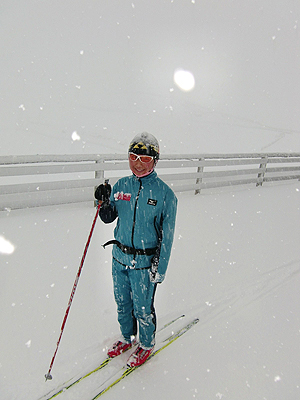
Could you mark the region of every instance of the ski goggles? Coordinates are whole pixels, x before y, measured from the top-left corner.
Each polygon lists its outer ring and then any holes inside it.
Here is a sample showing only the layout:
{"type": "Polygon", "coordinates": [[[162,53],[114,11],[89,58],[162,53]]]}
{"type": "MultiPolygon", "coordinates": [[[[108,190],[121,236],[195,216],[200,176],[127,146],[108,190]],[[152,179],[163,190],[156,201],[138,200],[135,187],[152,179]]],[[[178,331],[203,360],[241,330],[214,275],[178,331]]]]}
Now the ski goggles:
{"type": "Polygon", "coordinates": [[[131,161],[135,161],[139,160],[143,163],[149,163],[153,160],[153,156],[144,155],[140,155],[130,152],[129,153],[129,158],[131,161]]]}

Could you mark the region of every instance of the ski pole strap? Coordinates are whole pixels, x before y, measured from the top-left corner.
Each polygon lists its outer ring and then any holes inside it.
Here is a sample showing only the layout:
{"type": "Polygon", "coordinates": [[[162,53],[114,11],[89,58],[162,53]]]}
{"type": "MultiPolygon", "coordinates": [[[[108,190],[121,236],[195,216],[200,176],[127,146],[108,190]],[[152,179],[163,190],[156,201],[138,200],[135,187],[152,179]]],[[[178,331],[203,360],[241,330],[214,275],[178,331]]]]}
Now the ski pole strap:
{"type": "Polygon", "coordinates": [[[117,240],[111,240],[102,245],[102,247],[105,249],[106,246],[114,244],[118,246],[121,250],[123,253],[133,255],[144,255],[148,256],[153,255],[156,253],[156,248],[138,249],[128,246],[124,245],[117,240]]]}

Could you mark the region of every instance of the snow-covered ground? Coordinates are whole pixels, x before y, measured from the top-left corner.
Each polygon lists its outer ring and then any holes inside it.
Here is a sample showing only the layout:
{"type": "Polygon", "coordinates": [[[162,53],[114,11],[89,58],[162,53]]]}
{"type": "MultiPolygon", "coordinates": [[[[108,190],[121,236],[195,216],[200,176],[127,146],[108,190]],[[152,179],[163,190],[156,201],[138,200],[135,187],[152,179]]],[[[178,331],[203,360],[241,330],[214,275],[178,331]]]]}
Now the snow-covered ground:
{"type": "MultiPolygon", "coordinates": [[[[107,399],[160,399],[298,400],[300,396],[299,340],[300,336],[300,300],[299,296],[300,274],[299,227],[300,182],[257,188],[243,188],[195,196],[191,193],[179,194],[179,207],[173,252],[166,280],[157,288],[156,305],[159,326],[181,313],[185,313],[188,319],[199,317],[200,321],[195,327],[105,395],[107,399]]],[[[79,283],[52,371],[53,380],[45,382],[44,375],[48,370],[58,338],[63,317],[95,212],[91,204],[40,208],[0,213],[1,248],[4,252],[4,238],[16,248],[11,254],[1,255],[0,400],[35,400],[64,381],[96,364],[104,358],[107,347],[119,334],[110,273],[111,251],[102,249],[101,244],[112,237],[113,226],[97,222],[79,283]]],[[[88,400],[95,384],[101,380],[101,373],[56,398],[88,400]]]]}

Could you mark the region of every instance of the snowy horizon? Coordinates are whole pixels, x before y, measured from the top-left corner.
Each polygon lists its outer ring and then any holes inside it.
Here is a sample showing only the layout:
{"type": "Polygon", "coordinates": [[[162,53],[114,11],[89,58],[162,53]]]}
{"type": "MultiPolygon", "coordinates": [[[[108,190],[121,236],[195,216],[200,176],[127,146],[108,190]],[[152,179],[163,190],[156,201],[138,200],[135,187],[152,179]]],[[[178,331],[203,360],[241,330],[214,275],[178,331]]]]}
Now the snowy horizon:
{"type": "Polygon", "coordinates": [[[147,131],[159,138],[162,152],[170,154],[175,153],[300,152],[300,134],[299,117],[300,99],[299,82],[300,38],[299,34],[300,4],[292,0],[285,1],[277,0],[219,2],[191,0],[163,1],[101,1],[18,0],[0,3],[0,44],[3,56],[1,64],[0,125],[0,155],[11,155],[93,153],[125,153],[129,142],[136,133],[147,131]]]}

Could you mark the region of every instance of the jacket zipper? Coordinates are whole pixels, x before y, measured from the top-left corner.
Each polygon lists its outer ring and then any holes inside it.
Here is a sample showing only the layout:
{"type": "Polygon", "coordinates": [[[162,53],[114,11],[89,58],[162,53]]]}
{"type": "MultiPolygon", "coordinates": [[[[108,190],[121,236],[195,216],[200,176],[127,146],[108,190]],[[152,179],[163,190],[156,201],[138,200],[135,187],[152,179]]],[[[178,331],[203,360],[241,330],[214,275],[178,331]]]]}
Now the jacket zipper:
{"type": "MultiPolygon", "coordinates": [[[[140,193],[142,188],[142,183],[140,179],[139,182],[140,184],[139,189],[136,198],[134,210],[133,226],[132,229],[132,237],[131,239],[132,243],[132,247],[135,248],[134,243],[134,233],[136,221],[136,219],[137,205],[140,193]]],[[[135,255],[134,258],[135,260],[135,255]]]]}

